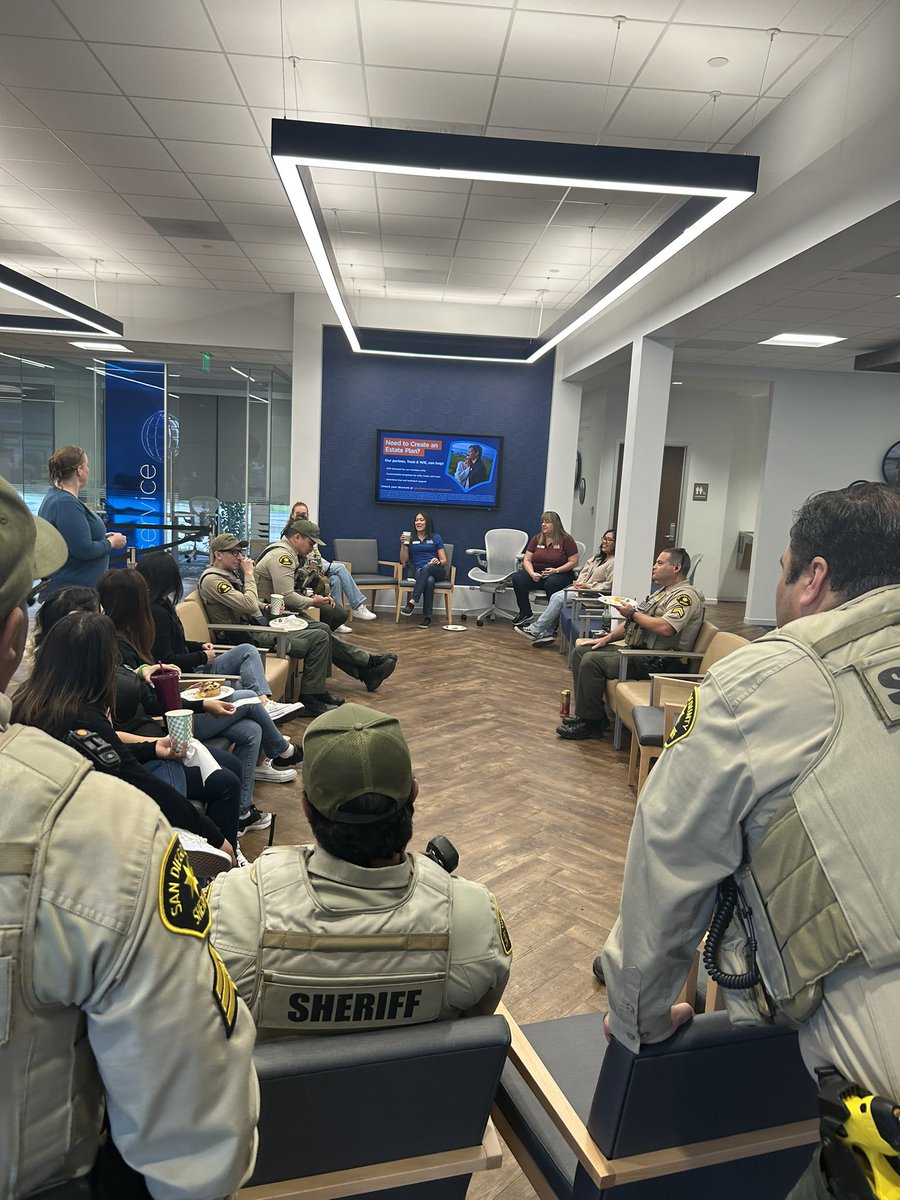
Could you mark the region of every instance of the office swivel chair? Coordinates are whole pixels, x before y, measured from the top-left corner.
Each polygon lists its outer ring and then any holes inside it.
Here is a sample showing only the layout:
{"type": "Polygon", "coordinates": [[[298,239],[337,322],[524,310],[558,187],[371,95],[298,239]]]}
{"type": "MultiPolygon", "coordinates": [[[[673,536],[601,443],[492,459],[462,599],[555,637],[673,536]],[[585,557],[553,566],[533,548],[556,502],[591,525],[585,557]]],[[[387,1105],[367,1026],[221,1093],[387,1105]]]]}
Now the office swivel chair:
{"type": "Polygon", "coordinates": [[[513,529],[494,529],[486,532],[484,548],[468,549],[465,553],[476,556],[478,565],[469,570],[468,578],[484,590],[491,592],[491,604],[475,616],[477,625],[481,627],[486,619],[495,620],[497,615],[512,620],[514,615],[499,607],[496,602],[498,594],[505,591],[518,565],[517,556],[521,554],[527,544],[528,536],[525,531],[513,529]]]}

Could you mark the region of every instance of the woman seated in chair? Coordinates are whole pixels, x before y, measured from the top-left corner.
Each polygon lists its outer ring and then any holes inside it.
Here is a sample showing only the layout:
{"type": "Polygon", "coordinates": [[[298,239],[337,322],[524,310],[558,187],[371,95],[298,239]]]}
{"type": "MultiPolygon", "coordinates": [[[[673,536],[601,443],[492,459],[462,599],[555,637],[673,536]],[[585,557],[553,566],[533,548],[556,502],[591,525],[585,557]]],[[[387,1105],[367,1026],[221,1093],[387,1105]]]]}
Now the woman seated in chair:
{"type": "Polygon", "coordinates": [[[579,553],[575,540],[564,530],[559,513],[548,511],[541,515],[541,532],[533,536],[527,544],[522,567],[511,577],[518,605],[518,615],[513,625],[529,625],[533,619],[530,598],[530,590],[539,588],[549,597],[571,585],[574,580],[574,570],[578,562],[579,553]]]}
{"type": "Polygon", "coordinates": [[[186,769],[169,737],[163,736],[136,744],[125,744],[116,734],[110,719],[115,705],[118,657],[113,623],[99,612],[95,590],[73,585],[54,594],[43,606],[38,615],[39,628],[35,638],[34,666],[30,679],[15,693],[12,720],[41,729],[62,742],[72,730],[84,729],[99,735],[119,756],[120,762],[114,773],[153,799],[173,826],[199,835],[234,859],[237,840],[239,781],[229,769],[212,771],[204,785],[198,769],[186,769]],[[205,815],[197,811],[188,797],[193,794],[204,805],[205,815]],[[158,775],[149,770],[156,762],[168,769],[158,775]]]}
{"type": "Polygon", "coordinates": [[[286,720],[302,711],[302,704],[287,704],[274,701],[260,654],[255,646],[246,642],[217,653],[211,644],[188,641],[176,607],[183,597],[183,584],[176,560],[168,552],[158,551],[149,554],[137,563],[136,570],[145,579],[149,592],[150,608],[155,630],[152,648],[153,660],[174,664],[184,672],[218,674],[234,674],[240,677],[241,687],[256,693],[273,721],[286,720]]]}
{"type": "Polygon", "coordinates": [[[431,517],[423,512],[417,512],[414,519],[414,533],[401,536],[400,553],[400,564],[406,569],[411,561],[415,582],[410,598],[400,610],[402,616],[411,616],[419,599],[423,602],[421,628],[428,628],[432,623],[433,601],[435,584],[447,580],[447,558],[443,540],[440,535],[434,532],[431,517]]]}
{"type": "MultiPolygon", "coordinates": [[[[615,530],[607,530],[602,537],[598,551],[584,566],[572,586],[576,591],[587,591],[609,594],[612,588],[615,550],[615,530]]],[[[531,639],[534,646],[546,645],[553,642],[559,623],[561,613],[569,594],[564,589],[551,595],[546,609],[531,624],[515,626],[517,632],[531,639]]]]}

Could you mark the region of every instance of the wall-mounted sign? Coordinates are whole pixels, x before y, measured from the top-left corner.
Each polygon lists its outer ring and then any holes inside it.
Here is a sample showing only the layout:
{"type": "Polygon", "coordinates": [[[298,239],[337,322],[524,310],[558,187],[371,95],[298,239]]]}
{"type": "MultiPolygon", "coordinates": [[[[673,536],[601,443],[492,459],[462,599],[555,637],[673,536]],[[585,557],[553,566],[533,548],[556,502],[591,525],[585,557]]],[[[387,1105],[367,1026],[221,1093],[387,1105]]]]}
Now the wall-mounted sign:
{"type": "Polygon", "coordinates": [[[708,483],[694,483],[692,497],[694,501],[708,501],[708,493],[709,487],[708,483]]]}

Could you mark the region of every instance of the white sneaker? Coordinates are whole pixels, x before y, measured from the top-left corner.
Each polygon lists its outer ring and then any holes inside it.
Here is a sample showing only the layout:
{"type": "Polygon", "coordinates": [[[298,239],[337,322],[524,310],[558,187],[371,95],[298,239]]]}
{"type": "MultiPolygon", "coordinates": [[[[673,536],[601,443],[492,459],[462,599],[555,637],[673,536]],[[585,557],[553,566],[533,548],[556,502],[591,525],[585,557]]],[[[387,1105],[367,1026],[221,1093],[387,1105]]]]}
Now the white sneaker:
{"type": "Polygon", "coordinates": [[[198,834],[180,829],[175,829],[183,848],[187,854],[192,869],[199,878],[211,878],[232,866],[230,857],[224,850],[213,847],[207,840],[198,834]]]}
{"type": "Polygon", "coordinates": [[[335,633],[344,634],[348,634],[352,632],[351,627],[345,624],[342,624],[334,630],[335,633]]]}
{"type": "Polygon", "coordinates": [[[266,758],[262,763],[257,765],[254,771],[254,780],[258,782],[269,782],[286,783],[296,779],[297,773],[295,769],[290,767],[280,769],[274,766],[270,758],[266,758]]]}
{"type": "Polygon", "coordinates": [[[243,854],[239,842],[235,849],[235,854],[237,863],[237,867],[241,868],[245,867],[249,867],[250,864],[243,854]]]}
{"type": "Polygon", "coordinates": [[[289,718],[301,712],[305,706],[301,703],[287,703],[277,702],[270,699],[265,706],[265,710],[273,722],[278,722],[289,718]]]}
{"type": "Polygon", "coordinates": [[[377,614],[368,609],[367,604],[364,602],[353,610],[355,618],[366,621],[377,619],[377,614]]]}

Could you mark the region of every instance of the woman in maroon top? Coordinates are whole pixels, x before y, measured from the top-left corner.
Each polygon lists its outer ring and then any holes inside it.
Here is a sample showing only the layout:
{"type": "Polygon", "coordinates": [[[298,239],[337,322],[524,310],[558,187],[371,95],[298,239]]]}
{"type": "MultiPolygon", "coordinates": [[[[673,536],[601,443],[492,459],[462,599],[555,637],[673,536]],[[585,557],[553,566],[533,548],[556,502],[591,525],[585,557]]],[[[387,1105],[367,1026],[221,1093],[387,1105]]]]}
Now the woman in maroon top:
{"type": "Polygon", "coordinates": [[[518,616],[513,624],[520,626],[529,624],[533,618],[529,594],[532,589],[539,588],[548,596],[572,584],[579,556],[576,542],[564,529],[558,512],[546,511],[541,516],[541,533],[532,537],[527,546],[522,567],[514,574],[512,581],[518,605],[518,616]]]}

